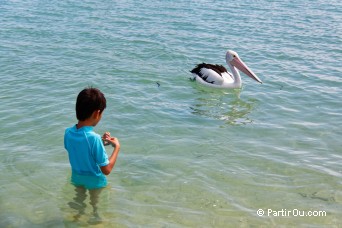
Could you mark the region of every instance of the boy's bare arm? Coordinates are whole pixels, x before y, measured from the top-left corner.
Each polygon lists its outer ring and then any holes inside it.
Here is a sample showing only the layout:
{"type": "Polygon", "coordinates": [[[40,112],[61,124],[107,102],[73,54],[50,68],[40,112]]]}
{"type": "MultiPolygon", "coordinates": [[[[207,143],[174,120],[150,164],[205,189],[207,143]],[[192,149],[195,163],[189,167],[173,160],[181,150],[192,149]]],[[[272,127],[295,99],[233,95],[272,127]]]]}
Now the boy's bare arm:
{"type": "Polygon", "coordinates": [[[107,143],[112,144],[112,145],[114,148],[112,153],[109,159],[109,164],[105,166],[102,166],[100,167],[103,174],[108,175],[109,175],[113,168],[117,159],[119,151],[120,151],[120,144],[118,139],[114,137],[110,137],[110,133],[108,132],[107,132],[103,135],[103,139],[105,143],[107,143]]]}

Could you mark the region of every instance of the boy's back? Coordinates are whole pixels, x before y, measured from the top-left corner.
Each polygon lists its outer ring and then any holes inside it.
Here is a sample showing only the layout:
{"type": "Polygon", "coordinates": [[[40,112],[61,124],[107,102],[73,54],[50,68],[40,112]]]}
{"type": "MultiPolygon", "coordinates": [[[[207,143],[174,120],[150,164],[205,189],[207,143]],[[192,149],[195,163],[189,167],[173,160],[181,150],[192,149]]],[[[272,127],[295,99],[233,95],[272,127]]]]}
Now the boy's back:
{"type": "Polygon", "coordinates": [[[66,130],[65,135],[65,148],[67,149],[70,163],[74,172],[84,175],[94,175],[98,176],[103,175],[99,167],[100,166],[104,166],[109,163],[107,154],[103,145],[101,137],[93,131],[93,127],[87,126],[77,129],[76,125],[66,130]]]}

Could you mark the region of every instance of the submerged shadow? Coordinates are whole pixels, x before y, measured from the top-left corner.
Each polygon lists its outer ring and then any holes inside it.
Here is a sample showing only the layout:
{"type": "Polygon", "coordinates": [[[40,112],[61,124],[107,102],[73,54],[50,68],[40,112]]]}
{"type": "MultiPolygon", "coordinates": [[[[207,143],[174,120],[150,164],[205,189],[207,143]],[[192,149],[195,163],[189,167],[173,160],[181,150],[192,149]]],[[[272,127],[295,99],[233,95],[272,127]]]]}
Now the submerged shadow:
{"type": "Polygon", "coordinates": [[[79,186],[75,187],[75,196],[72,201],[68,203],[69,207],[75,210],[76,210],[76,213],[73,217],[75,222],[79,221],[83,214],[84,216],[87,205],[85,201],[86,201],[88,191],[90,198],[90,204],[92,207],[92,215],[88,221],[88,224],[98,224],[102,222],[102,220],[98,213],[98,206],[97,206],[99,199],[100,194],[102,190],[102,188],[98,189],[88,190],[83,187],[77,187],[79,186]]]}

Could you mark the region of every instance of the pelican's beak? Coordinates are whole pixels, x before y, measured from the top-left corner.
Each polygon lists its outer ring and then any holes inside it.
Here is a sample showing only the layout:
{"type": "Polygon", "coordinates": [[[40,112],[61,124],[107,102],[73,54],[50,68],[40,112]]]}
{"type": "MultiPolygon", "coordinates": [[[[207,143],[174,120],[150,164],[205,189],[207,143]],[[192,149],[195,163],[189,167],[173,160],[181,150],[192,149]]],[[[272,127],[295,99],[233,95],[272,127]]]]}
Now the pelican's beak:
{"type": "Polygon", "coordinates": [[[255,75],[253,71],[251,71],[247,65],[238,57],[236,56],[232,61],[231,59],[231,64],[237,68],[245,74],[258,82],[262,84],[262,81],[255,75]]]}

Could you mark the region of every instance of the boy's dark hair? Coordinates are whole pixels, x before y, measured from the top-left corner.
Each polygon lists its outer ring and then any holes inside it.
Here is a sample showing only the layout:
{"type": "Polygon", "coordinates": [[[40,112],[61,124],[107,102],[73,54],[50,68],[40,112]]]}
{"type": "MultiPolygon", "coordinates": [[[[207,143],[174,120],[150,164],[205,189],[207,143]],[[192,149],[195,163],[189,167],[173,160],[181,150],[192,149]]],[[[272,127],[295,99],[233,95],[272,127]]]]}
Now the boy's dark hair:
{"type": "Polygon", "coordinates": [[[106,107],[106,99],[103,93],[99,90],[95,88],[86,88],[84,89],[78,94],[76,104],[76,115],[77,119],[81,121],[85,120],[90,117],[91,117],[92,113],[97,110],[101,110],[100,111],[101,114],[106,107]]]}

